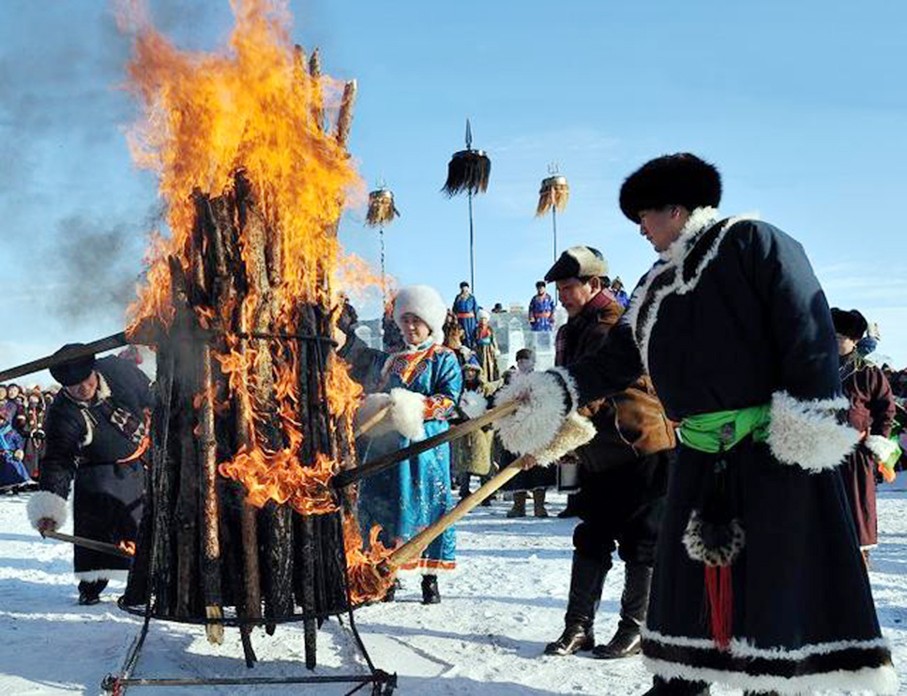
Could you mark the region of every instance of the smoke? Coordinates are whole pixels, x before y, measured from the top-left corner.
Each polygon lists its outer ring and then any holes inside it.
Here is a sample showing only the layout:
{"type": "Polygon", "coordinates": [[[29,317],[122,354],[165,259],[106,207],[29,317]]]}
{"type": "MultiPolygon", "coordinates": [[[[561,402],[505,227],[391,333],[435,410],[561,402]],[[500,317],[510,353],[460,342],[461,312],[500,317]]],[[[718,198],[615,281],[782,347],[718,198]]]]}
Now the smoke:
{"type": "MultiPolygon", "coordinates": [[[[123,321],[126,308],[135,298],[136,285],[141,281],[143,250],[147,247],[148,237],[146,232],[153,227],[147,219],[136,223],[117,222],[105,223],[85,215],[75,215],[60,219],[50,247],[44,253],[45,262],[42,289],[43,301],[48,313],[67,325],[74,325],[89,319],[94,322],[102,320],[123,321]]],[[[146,217],[159,216],[155,210],[146,217]]]]}

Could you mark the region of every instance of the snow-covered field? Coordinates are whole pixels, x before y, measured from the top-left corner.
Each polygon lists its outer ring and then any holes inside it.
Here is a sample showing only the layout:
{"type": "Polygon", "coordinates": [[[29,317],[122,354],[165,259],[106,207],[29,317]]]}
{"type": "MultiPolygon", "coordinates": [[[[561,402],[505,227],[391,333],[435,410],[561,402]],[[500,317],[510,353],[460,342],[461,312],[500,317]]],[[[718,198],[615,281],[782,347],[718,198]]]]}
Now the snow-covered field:
{"type": "MultiPolygon", "coordinates": [[[[489,508],[479,508],[458,526],[459,573],[441,580],[442,604],[421,606],[418,579],[407,577],[395,603],[372,605],[355,612],[359,630],[376,666],[399,676],[398,694],[468,694],[493,695],[596,694],[622,696],[644,693],[650,682],[638,658],[609,663],[585,657],[541,657],[544,644],[559,635],[566,600],[573,520],[506,519],[507,504],[498,500],[489,508]]],[[[26,495],[0,497],[0,695],[99,693],[103,675],[118,671],[139,626],[139,620],[116,609],[117,584],[94,607],[79,607],[71,570],[71,548],[62,543],[42,540],[28,526],[25,514],[26,495]]],[[[222,646],[210,646],[199,628],[153,621],[135,676],[175,677],[304,675],[301,627],[280,627],[273,638],[258,630],[252,639],[261,662],[251,672],[245,668],[235,629],[222,646]]],[[[872,584],[884,633],[892,643],[898,669],[907,664],[907,491],[907,476],[879,495],[881,542],[872,557],[872,584]]],[[[347,631],[333,619],[320,630],[317,675],[334,675],[365,671],[347,631]]],[[[273,694],[282,693],[342,694],[350,686],[232,687],[132,688],[129,693],[273,694]]],[[[618,562],[608,578],[597,622],[599,641],[609,638],[616,624],[623,568],[618,562]]],[[[562,508],[563,499],[554,495],[553,513],[562,508]]],[[[734,691],[714,688],[715,696],[726,696],[734,691]]]]}

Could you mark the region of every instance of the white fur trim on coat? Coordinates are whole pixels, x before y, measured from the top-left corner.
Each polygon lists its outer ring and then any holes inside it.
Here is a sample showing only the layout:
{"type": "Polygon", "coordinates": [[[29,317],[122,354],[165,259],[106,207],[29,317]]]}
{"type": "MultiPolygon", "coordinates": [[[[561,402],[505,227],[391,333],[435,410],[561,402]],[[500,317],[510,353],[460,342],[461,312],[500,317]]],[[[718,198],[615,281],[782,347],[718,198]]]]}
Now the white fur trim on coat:
{"type": "Polygon", "coordinates": [[[774,457],[782,463],[798,466],[811,473],[818,473],[838,466],[856,445],[860,434],[854,429],[838,422],[836,411],[848,409],[849,403],[845,398],[803,401],[795,398],[786,392],[776,392],[772,397],[768,444],[774,457]]]}
{"type": "Polygon", "coordinates": [[[402,388],[393,388],[390,393],[390,400],[391,404],[390,417],[395,429],[402,435],[411,440],[422,440],[425,436],[423,424],[425,408],[425,396],[402,388]]]}
{"type": "Polygon", "coordinates": [[[648,362],[649,342],[657,320],[660,306],[664,299],[672,294],[682,295],[694,291],[704,271],[716,257],[726,234],[731,227],[740,221],[757,219],[753,216],[747,215],[732,217],[725,221],[719,233],[695,270],[694,274],[689,280],[685,280],[682,272],[685,259],[689,253],[695,246],[701,235],[717,223],[718,210],[709,206],[693,210],[678,237],[667,249],[660,253],[661,261],[654,265],[634,292],[627,310],[627,318],[632,329],[643,363],[645,372],[649,372],[648,362]],[[677,269],[672,283],[663,287],[655,294],[643,325],[639,325],[639,311],[642,303],[647,297],[649,289],[656,278],[673,268],[677,269]]]}
{"type": "Polygon", "coordinates": [[[560,372],[560,377],[550,372],[535,372],[526,374],[514,373],[512,381],[497,393],[495,403],[499,405],[515,400],[521,403],[514,413],[498,421],[495,426],[505,449],[516,454],[539,452],[552,442],[560,429],[562,422],[575,407],[576,388],[572,378],[566,372],[560,372]],[[565,397],[572,400],[572,407],[568,409],[565,397]]]}
{"type": "Polygon", "coordinates": [[[120,569],[100,569],[90,571],[74,572],[74,575],[78,580],[86,582],[94,582],[98,580],[115,580],[125,582],[128,578],[128,570],[120,569]]]}
{"type": "Polygon", "coordinates": [[[724,684],[732,688],[760,693],[773,691],[785,696],[801,696],[818,692],[849,693],[854,692],[893,695],[898,693],[899,685],[898,677],[893,667],[864,668],[854,671],[839,670],[790,678],[779,677],[772,675],[755,675],[696,667],[644,657],[642,662],[648,671],[667,680],[676,679],[724,684]]]}
{"type": "MultiPolygon", "coordinates": [[[[897,672],[890,665],[874,668],[863,668],[856,670],[836,670],[787,678],[769,674],[757,675],[698,667],[682,663],[671,662],[644,656],[642,661],[649,671],[665,679],[680,679],[722,684],[734,688],[759,692],[772,691],[791,696],[799,696],[819,691],[850,692],[866,691],[878,694],[896,694],[899,688],[897,672]]],[[[871,640],[847,640],[806,645],[797,649],[771,648],[759,648],[739,639],[732,639],[728,647],[731,656],[746,659],[782,660],[799,662],[813,655],[826,655],[854,648],[870,650],[889,647],[884,637],[871,640]]],[[[641,632],[644,641],[685,648],[716,650],[714,641],[707,639],[665,635],[644,627],[641,632]]]]}
{"type": "Polygon", "coordinates": [[[864,444],[872,453],[879,462],[885,462],[894,455],[898,448],[897,444],[882,435],[870,435],[865,439],[864,444]]]}
{"type": "Polygon", "coordinates": [[[400,327],[402,316],[407,313],[414,314],[424,321],[430,328],[432,337],[437,345],[442,345],[444,340],[443,326],[447,315],[447,307],[438,292],[432,287],[425,285],[413,285],[402,288],[394,298],[394,320],[400,327]]]}
{"type": "Polygon", "coordinates": [[[64,525],[68,516],[68,505],[67,500],[49,491],[41,490],[30,495],[26,508],[29,520],[33,528],[37,529],[39,519],[48,518],[55,521],[58,529],[64,525]]]}
{"type": "Polygon", "coordinates": [[[543,449],[533,454],[539,465],[548,465],[560,459],[569,453],[589,442],[595,437],[597,431],[591,420],[573,411],[565,418],[561,427],[553,440],[543,449]]]}

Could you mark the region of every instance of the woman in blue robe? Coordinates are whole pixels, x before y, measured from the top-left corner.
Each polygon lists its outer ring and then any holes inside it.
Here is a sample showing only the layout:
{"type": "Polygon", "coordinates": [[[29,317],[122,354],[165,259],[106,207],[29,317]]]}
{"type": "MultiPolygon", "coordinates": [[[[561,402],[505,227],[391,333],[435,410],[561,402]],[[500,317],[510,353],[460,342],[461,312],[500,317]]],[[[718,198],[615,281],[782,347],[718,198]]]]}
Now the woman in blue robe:
{"type": "MultiPolygon", "coordinates": [[[[428,286],[410,286],[399,291],[394,303],[394,319],[400,328],[407,345],[403,351],[391,354],[369,348],[352,334],[339,353],[350,364],[352,377],[372,391],[359,410],[362,419],[382,408],[389,408],[383,422],[359,440],[360,463],[364,465],[385,454],[405,448],[413,442],[446,431],[462,388],[462,374],[454,352],[441,345],[446,308],[438,293],[428,286]]],[[[404,543],[452,509],[450,445],[444,444],[362,480],[359,493],[359,521],[365,537],[375,525],[381,526],[380,541],[387,546],[404,543]]],[[[428,546],[419,559],[400,569],[422,572],[423,603],[438,603],[440,599],[437,583],[437,573],[455,569],[455,532],[451,527],[428,546]]]]}

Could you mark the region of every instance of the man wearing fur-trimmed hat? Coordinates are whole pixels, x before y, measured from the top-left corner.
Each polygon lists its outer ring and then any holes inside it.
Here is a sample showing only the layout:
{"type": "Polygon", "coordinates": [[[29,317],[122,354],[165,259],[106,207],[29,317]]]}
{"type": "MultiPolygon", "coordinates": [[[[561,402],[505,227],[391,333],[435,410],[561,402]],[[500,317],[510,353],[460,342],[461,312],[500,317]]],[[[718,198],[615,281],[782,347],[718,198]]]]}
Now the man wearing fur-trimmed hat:
{"type": "Polygon", "coordinates": [[[893,467],[900,453],[898,447],[890,438],[896,413],[896,404],[888,379],[879,367],[868,361],[857,349],[857,345],[867,330],[868,322],[857,309],[845,310],[836,307],[831,309],[839,349],[840,373],[843,391],[850,403],[848,418],[851,425],[861,434],[861,444],[848,456],[841,468],[845,490],[857,533],[859,546],[868,566],[869,552],[878,544],[878,521],[876,509],[876,482],[879,475],[894,479],[893,467]]]}
{"type": "MultiPolygon", "coordinates": [[[[30,521],[39,532],[60,530],[66,519],[70,486],[73,485],[73,521],[74,535],[108,543],[135,542],[142,513],[145,481],[143,459],[149,445],[146,412],[154,405],[149,379],[134,363],[111,356],[97,360],[92,354],[63,362],[51,368],[51,375],[63,386],[47,411],[45,424],[46,450],[40,465],[39,490],[31,496],[27,508],[30,521]]],[[[130,566],[130,560],[78,546],[74,546],[74,572],[79,581],[79,604],[94,605],[110,579],[125,579],[130,566]]],[[[56,353],[63,356],[80,348],[82,344],[69,344],[56,353]]]]}
{"type": "MultiPolygon", "coordinates": [[[[675,444],[674,432],[647,376],[643,375],[622,391],[585,405],[581,411],[591,419],[598,432],[593,440],[572,453],[579,463],[579,490],[573,497],[574,512],[581,520],[573,532],[574,549],[564,631],[560,637],[546,647],[545,654],[562,655],[593,649],[594,656],[606,659],[623,658],[639,653],[641,644],[640,629],[644,623],[669,466],[675,444]],[[616,548],[625,565],[624,583],[617,631],[610,642],[594,647],[593,626],[606,575],[612,565],[611,557],[616,548]]],[[[624,312],[614,296],[601,285],[608,271],[606,260],[598,250],[587,246],[575,246],[564,251],[545,276],[546,282],[555,282],[560,301],[568,313],[568,322],[557,331],[555,365],[567,366],[599,351],[624,312]]]]}
{"type": "Polygon", "coordinates": [[[647,371],[670,419],[679,423],[682,443],[669,483],[642,646],[645,665],[656,675],[648,696],[708,695],[710,682],[722,683],[747,693],[806,693],[829,690],[896,694],[899,682],[878,624],[869,583],[843,489],[840,466],[857,442],[860,434],[841,420],[849,402],[841,394],[835,333],[827,301],[801,245],[778,228],[756,219],[718,215],[722,184],[717,168],[691,153],[679,153],[650,160],[627,178],[620,190],[620,207],[660,257],[634,290],[630,307],[598,353],[568,367],[536,374],[501,391],[499,399],[522,399],[522,408],[498,426],[505,447],[530,452],[552,438],[562,419],[576,407],[619,392],[647,371]]]}
{"type": "MultiPolygon", "coordinates": [[[[430,286],[415,285],[402,288],[394,299],[393,315],[406,344],[405,350],[391,354],[369,348],[353,333],[336,335],[340,355],[351,367],[351,376],[372,391],[361,406],[357,417],[363,422],[384,409],[386,417],[358,443],[363,464],[389,453],[445,431],[459,401],[463,382],[461,368],[453,351],[443,345],[447,309],[439,294],[430,286]]],[[[450,444],[443,444],[361,481],[359,493],[359,520],[365,538],[376,523],[383,529],[379,538],[386,546],[407,541],[452,509],[450,444]]],[[[427,547],[420,558],[401,569],[422,574],[422,600],[426,605],[441,602],[437,575],[455,569],[455,530],[451,527],[427,547]]],[[[393,591],[385,599],[393,599],[393,591]]]]}

